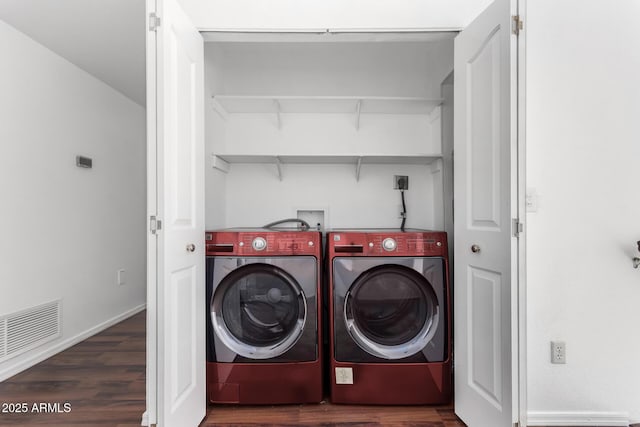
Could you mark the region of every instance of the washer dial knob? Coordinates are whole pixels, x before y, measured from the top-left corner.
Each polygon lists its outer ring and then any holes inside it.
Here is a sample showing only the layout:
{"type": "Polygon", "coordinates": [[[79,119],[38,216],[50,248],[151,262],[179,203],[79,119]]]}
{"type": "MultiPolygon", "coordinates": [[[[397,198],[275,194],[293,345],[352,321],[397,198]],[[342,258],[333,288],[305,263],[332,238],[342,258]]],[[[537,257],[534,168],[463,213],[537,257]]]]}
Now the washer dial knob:
{"type": "Polygon", "coordinates": [[[252,246],[254,250],[259,251],[266,249],[267,245],[267,243],[265,239],[261,237],[256,237],[252,242],[252,246]]]}
{"type": "Polygon", "coordinates": [[[397,248],[397,244],[395,240],[392,238],[385,238],[382,243],[382,246],[385,251],[393,251],[397,248]]]}

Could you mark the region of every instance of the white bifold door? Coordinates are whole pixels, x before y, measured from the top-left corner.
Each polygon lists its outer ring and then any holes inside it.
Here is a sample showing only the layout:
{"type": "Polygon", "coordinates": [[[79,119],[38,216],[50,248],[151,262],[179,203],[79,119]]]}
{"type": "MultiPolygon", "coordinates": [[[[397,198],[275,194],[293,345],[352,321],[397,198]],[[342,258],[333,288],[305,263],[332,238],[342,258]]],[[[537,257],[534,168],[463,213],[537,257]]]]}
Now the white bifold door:
{"type": "Polygon", "coordinates": [[[155,265],[156,275],[149,274],[148,318],[151,324],[155,319],[157,327],[148,339],[148,401],[147,415],[149,423],[165,427],[197,426],[204,417],[206,408],[205,337],[205,300],[204,195],[204,53],[202,37],[182,11],[176,0],[154,0],[147,3],[148,12],[160,18],[150,17],[147,46],[148,50],[148,103],[149,184],[150,202],[155,199],[148,211],[157,218],[149,223],[157,230],[150,230],[149,249],[150,270],[155,265]]]}
{"type": "Polygon", "coordinates": [[[454,233],[455,237],[454,278],[455,411],[466,424],[473,427],[511,427],[518,417],[517,381],[517,323],[517,239],[512,228],[517,216],[517,37],[512,29],[512,6],[510,0],[496,0],[455,38],[454,103],[454,233]]]}

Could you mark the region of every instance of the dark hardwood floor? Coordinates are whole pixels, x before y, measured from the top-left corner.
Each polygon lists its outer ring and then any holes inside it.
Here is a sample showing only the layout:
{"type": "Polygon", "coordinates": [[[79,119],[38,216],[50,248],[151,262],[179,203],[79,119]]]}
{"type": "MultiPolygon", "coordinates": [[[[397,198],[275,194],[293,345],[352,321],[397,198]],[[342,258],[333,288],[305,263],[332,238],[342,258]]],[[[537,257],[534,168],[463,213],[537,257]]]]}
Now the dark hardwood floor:
{"type": "Polygon", "coordinates": [[[145,312],[142,312],[84,341],[1,383],[0,390],[0,425],[37,426],[47,425],[53,427],[84,426],[139,426],[142,414],[145,409],[146,341],[145,312]],[[17,413],[15,404],[26,405],[26,412],[17,413]]]}
{"type": "MultiPolygon", "coordinates": [[[[142,312],[5,381],[0,384],[0,426],[8,425],[25,427],[46,425],[52,427],[94,426],[105,427],[138,427],[145,408],[145,320],[146,312],[142,312]],[[25,412],[15,413],[26,404],[25,412]]],[[[379,426],[416,427],[462,427],[466,426],[454,414],[452,406],[384,406],[336,405],[327,402],[315,405],[257,406],[217,405],[208,407],[207,415],[201,426],[240,427],[269,426],[276,427],[311,426],[336,427],[375,427],[379,426]]]]}
{"type": "Polygon", "coordinates": [[[281,427],[306,426],[342,427],[388,426],[407,427],[462,427],[466,426],[455,415],[451,407],[409,406],[376,406],[354,405],[334,405],[330,403],[314,404],[259,407],[217,406],[209,407],[207,418],[200,424],[207,427],[218,426],[251,427],[258,426],[281,427]]]}
{"type": "MultiPolygon", "coordinates": [[[[67,427],[77,426],[124,427],[139,426],[145,407],[145,315],[144,311],[63,352],[5,381],[0,384],[0,404],[15,411],[15,404],[28,404],[25,413],[0,413],[0,425],[67,427]]],[[[201,426],[330,426],[361,427],[366,426],[465,427],[454,414],[451,406],[441,407],[418,406],[414,407],[392,407],[337,405],[324,403],[315,405],[258,406],[211,405],[201,426]]]]}

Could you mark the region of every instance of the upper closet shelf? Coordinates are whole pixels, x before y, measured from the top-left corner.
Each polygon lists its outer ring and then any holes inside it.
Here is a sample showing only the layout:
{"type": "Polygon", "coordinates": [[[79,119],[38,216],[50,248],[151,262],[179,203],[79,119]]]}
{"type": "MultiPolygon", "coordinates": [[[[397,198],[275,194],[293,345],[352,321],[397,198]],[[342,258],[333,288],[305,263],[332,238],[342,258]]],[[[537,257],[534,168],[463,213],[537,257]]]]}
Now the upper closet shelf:
{"type": "Polygon", "coordinates": [[[359,181],[361,165],[366,164],[400,164],[427,165],[442,157],[440,154],[428,155],[423,154],[409,155],[356,155],[350,154],[328,155],[255,155],[233,154],[214,154],[212,167],[228,173],[231,164],[236,163],[270,163],[276,165],[279,179],[283,180],[283,164],[351,164],[355,166],[355,173],[356,181],[359,181]]]}
{"type": "Polygon", "coordinates": [[[278,115],[278,125],[281,126],[280,113],[353,113],[355,118],[355,124],[358,129],[360,114],[378,113],[383,114],[428,114],[444,100],[440,98],[399,97],[345,96],[256,96],[234,95],[212,95],[214,109],[224,117],[231,113],[272,113],[278,115]]]}

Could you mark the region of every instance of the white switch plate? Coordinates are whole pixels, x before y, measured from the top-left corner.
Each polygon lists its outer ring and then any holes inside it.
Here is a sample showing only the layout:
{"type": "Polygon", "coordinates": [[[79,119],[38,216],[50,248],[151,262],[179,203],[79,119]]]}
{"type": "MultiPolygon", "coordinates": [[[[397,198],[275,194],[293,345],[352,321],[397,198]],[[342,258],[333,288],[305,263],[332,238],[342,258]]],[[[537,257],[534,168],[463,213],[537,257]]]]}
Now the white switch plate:
{"type": "Polygon", "coordinates": [[[537,212],[538,210],[538,195],[535,188],[527,188],[525,198],[526,212],[537,212]]]}
{"type": "Polygon", "coordinates": [[[117,284],[120,285],[124,285],[125,283],[125,271],[124,269],[121,269],[117,270],[117,284]]]}

